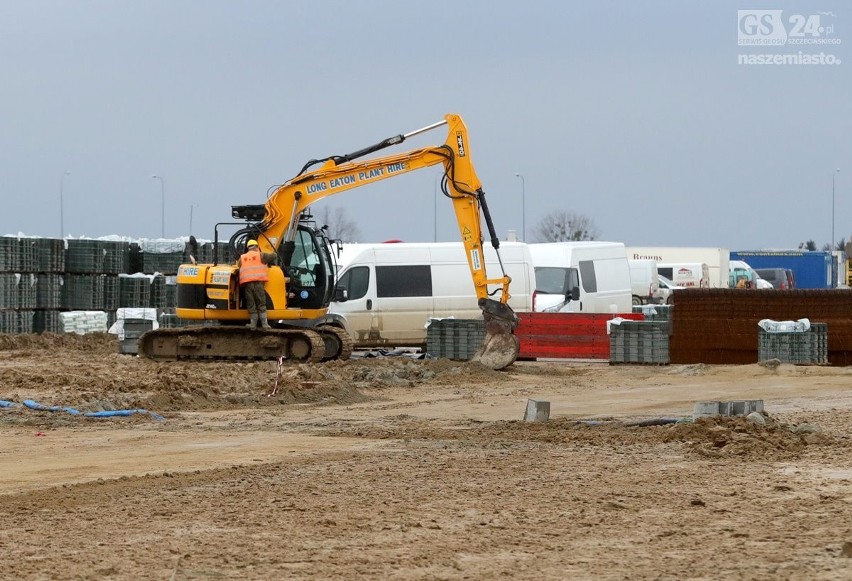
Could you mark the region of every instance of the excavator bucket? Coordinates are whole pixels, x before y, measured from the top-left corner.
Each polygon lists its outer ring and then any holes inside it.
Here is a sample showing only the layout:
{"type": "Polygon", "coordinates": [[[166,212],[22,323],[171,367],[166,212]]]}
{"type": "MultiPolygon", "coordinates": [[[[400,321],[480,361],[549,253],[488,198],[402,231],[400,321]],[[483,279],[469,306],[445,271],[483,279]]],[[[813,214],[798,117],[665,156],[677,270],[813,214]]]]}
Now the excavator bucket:
{"type": "Polygon", "coordinates": [[[518,356],[520,347],[519,340],[513,333],[518,323],[518,319],[515,313],[508,305],[492,299],[480,299],[479,305],[483,313],[486,334],[483,343],[470,360],[479,362],[489,368],[497,370],[502,369],[512,364],[518,356]]]}

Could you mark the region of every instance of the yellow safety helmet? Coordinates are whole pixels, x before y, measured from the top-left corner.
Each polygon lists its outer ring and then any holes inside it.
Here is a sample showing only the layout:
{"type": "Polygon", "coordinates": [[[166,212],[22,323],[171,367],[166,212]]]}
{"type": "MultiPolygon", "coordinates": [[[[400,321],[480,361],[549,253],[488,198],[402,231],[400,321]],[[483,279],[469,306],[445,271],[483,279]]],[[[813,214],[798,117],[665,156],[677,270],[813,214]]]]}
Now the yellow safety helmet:
{"type": "Polygon", "coordinates": [[[257,241],[252,239],[247,242],[246,247],[249,248],[253,247],[258,245],[257,241]]]}

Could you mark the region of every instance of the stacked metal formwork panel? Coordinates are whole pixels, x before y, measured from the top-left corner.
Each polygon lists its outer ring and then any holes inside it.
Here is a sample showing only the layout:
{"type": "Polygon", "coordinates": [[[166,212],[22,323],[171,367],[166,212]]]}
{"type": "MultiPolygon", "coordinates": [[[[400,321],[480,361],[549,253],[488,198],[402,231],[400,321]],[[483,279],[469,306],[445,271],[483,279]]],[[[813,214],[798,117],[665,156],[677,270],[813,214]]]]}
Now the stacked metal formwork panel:
{"type": "Polygon", "coordinates": [[[22,238],[18,240],[18,262],[16,270],[22,273],[32,273],[38,271],[38,260],[36,251],[32,239],[26,238],[22,238]]]}
{"type": "Polygon", "coordinates": [[[33,297],[32,290],[28,284],[29,278],[21,275],[21,250],[23,245],[18,237],[6,236],[0,238],[0,333],[20,333],[23,329],[31,327],[32,310],[21,310],[31,308],[29,304],[33,297]],[[22,287],[24,291],[23,297],[21,293],[22,287]],[[25,320],[30,317],[29,324],[25,320]]]}
{"type": "Polygon", "coordinates": [[[683,289],[675,293],[670,342],[671,363],[749,364],[759,362],[759,321],[766,319],[777,321],[795,321],[806,319],[827,325],[826,335],[827,359],[831,365],[852,365],[852,289],[759,290],[749,289],[683,289]]]}
{"type": "Polygon", "coordinates": [[[628,363],[666,365],[670,362],[669,349],[669,336],[670,324],[667,320],[643,321],[622,320],[619,324],[611,324],[610,329],[610,364],[628,363]]]}
{"type": "Polygon", "coordinates": [[[103,297],[102,308],[108,312],[112,312],[119,308],[119,275],[108,274],[106,275],[102,275],[102,295],[103,297]]]}
{"type": "Polygon", "coordinates": [[[758,358],[760,362],[776,359],[782,362],[800,365],[811,365],[826,364],[828,360],[828,325],[821,323],[811,323],[808,331],[792,332],[770,332],[763,329],[758,330],[759,347],[758,358]]]}
{"type": "Polygon", "coordinates": [[[18,273],[0,273],[0,310],[13,310],[18,308],[18,283],[20,276],[18,273]]]}
{"type": "Polygon", "coordinates": [[[226,242],[220,242],[216,244],[212,242],[209,242],[199,245],[199,256],[196,257],[198,263],[209,264],[215,263],[220,264],[231,264],[235,262],[238,257],[233,254],[230,249],[230,245],[226,242]]]}
{"type": "Polygon", "coordinates": [[[64,297],[63,304],[63,309],[85,311],[104,310],[104,276],[94,274],[69,274],[64,277],[63,292],[64,297]]]}
{"type": "Polygon", "coordinates": [[[119,276],[119,299],[118,304],[119,308],[138,307],[147,307],[151,306],[151,279],[147,276],[132,275],[130,276],[119,276]]]}
{"type": "Polygon", "coordinates": [[[65,272],[65,241],[61,239],[36,238],[30,240],[36,255],[37,268],[35,272],[42,273],[61,273],[65,272]]]}
{"type": "Polygon", "coordinates": [[[31,272],[23,272],[18,275],[17,295],[18,295],[17,309],[21,310],[32,309],[36,308],[37,304],[37,275],[31,272]]]}
{"type": "Polygon", "coordinates": [[[102,274],[112,274],[116,275],[130,272],[130,243],[123,241],[104,241],[100,243],[100,250],[103,255],[103,262],[101,270],[102,274]]]}
{"type": "Polygon", "coordinates": [[[166,306],[166,285],[165,276],[161,274],[154,274],[150,281],[149,307],[160,308],[166,306]]]}
{"type": "Polygon", "coordinates": [[[187,254],[187,245],[178,241],[166,240],[149,240],[141,242],[140,247],[142,262],[142,271],[146,273],[159,273],[165,275],[176,275],[180,265],[188,261],[187,254]]]}
{"type": "Polygon", "coordinates": [[[4,311],[0,311],[0,333],[19,334],[32,333],[33,329],[34,311],[30,310],[8,310],[4,311]]]}
{"type": "Polygon", "coordinates": [[[427,328],[427,355],[436,358],[447,358],[457,360],[470,360],[474,354],[484,341],[485,335],[485,328],[483,319],[432,319],[427,328]]]}
{"type": "Polygon", "coordinates": [[[104,260],[104,254],[103,243],[97,240],[79,239],[69,239],[67,241],[66,259],[65,260],[67,273],[81,274],[97,274],[103,272],[104,260]]]}
{"type": "MultiPolygon", "coordinates": [[[[122,307],[150,307],[174,311],[177,301],[176,271],[179,265],[189,260],[186,251],[184,242],[177,240],[159,240],[142,243],[113,240],[28,238],[20,236],[2,236],[0,240],[0,333],[62,332],[61,313],[103,311],[111,324],[115,319],[115,311],[122,307]],[[123,278],[133,273],[146,274],[139,280],[123,278]]],[[[225,242],[215,245],[219,262],[233,262],[225,242]]],[[[209,256],[196,257],[212,262],[214,245],[210,242],[199,245],[209,256]]]]}
{"type": "Polygon", "coordinates": [[[37,277],[36,309],[60,309],[62,306],[62,299],[63,295],[62,291],[64,283],[63,278],[60,274],[46,273],[39,273],[37,277]]]}
{"type": "Polygon", "coordinates": [[[19,239],[15,237],[4,236],[0,238],[0,272],[17,272],[19,269],[19,252],[20,244],[19,239]]]}
{"type": "Polygon", "coordinates": [[[35,310],[33,318],[33,333],[59,333],[63,332],[62,323],[59,310],[35,310]]]}

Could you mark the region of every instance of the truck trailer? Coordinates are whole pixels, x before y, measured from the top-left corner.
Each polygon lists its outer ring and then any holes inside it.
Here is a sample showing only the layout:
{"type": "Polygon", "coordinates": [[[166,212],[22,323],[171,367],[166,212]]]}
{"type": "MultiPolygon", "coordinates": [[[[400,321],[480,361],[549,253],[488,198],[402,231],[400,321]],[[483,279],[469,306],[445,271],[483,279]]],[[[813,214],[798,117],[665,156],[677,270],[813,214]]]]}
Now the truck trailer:
{"type": "Polygon", "coordinates": [[[703,263],[707,265],[709,272],[709,288],[727,288],[729,280],[729,266],[730,254],[729,250],[723,248],[703,247],[638,247],[627,246],[627,259],[638,260],[654,260],[659,263],[703,263]]]}
{"type": "Polygon", "coordinates": [[[773,250],[752,250],[750,251],[733,251],[729,254],[731,259],[742,260],[755,269],[772,268],[780,268],[789,269],[794,272],[796,289],[823,289],[836,288],[838,285],[836,263],[830,251],[773,250]]]}

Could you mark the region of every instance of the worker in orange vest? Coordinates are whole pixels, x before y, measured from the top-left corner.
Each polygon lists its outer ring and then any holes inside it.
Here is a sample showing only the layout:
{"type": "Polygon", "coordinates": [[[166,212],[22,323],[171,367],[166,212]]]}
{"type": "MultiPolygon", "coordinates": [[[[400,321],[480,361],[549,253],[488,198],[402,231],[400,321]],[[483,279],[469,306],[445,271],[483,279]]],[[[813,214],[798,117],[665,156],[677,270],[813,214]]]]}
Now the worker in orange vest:
{"type": "Polygon", "coordinates": [[[239,283],[244,290],[246,305],[250,315],[250,322],[245,326],[256,329],[259,321],[262,328],[266,329],[270,328],[267,317],[266,293],[264,287],[265,282],[269,280],[268,271],[268,265],[273,263],[276,255],[272,253],[261,253],[257,241],[252,239],[246,243],[246,252],[240,256],[238,263],[239,271],[239,283]]]}

